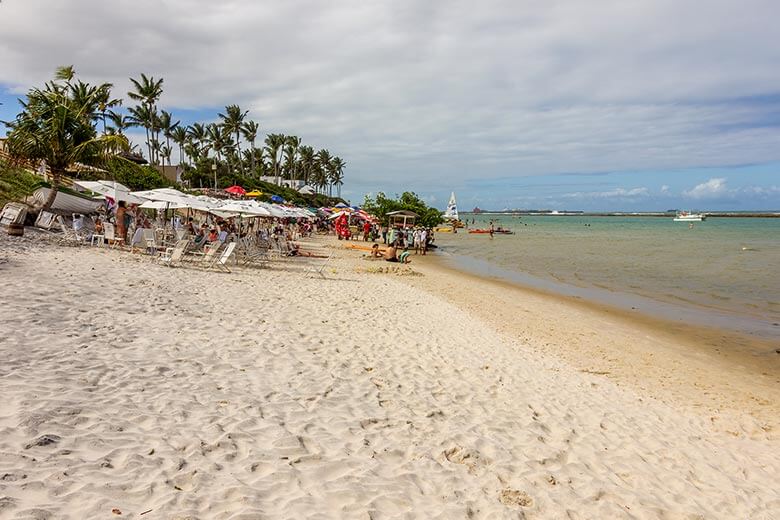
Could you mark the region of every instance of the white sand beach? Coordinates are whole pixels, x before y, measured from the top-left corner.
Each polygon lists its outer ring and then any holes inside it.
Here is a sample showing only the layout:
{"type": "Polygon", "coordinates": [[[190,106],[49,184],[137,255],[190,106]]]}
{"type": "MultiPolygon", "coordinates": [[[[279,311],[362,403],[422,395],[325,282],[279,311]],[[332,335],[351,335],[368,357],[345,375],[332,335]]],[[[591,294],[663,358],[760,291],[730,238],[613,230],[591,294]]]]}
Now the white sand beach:
{"type": "MultiPolygon", "coordinates": [[[[89,247],[62,247],[28,236],[17,240],[2,234],[0,246],[0,519],[67,519],[104,518],[181,519],[330,518],[557,518],[770,519],[780,517],[780,446],[772,432],[724,431],[702,413],[655,398],[638,385],[621,385],[598,374],[584,372],[564,356],[537,347],[534,338],[512,335],[426,289],[418,277],[365,271],[377,265],[355,259],[355,252],[340,251],[324,279],[304,276],[295,260],[263,269],[238,269],[229,274],[160,266],[141,255],[89,247]]],[[[568,317],[550,314],[548,329],[568,317]]]]}

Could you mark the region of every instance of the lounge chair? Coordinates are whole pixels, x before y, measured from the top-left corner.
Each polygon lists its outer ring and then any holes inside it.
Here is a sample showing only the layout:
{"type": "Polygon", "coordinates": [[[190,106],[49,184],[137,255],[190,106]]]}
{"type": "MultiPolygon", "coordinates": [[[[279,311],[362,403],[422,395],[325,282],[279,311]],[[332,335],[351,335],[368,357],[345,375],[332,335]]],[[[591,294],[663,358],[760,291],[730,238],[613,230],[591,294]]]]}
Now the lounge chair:
{"type": "Polygon", "coordinates": [[[175,247],[166,249],[159,258],[159,261],[165,265],[172,267],[175,265],[180,265],[185,252],[189,243],[189,239],[182,239],[176,243],[175,247]]]}
{"type": "Polygon", "coordinates": [[[206,268],[210,268],[217,259],[217,254],[221,246],[221,243],[217,242],[205,246],[205,253],[202,258],[200,264],[206,268]]]}
{"type": "Polygon", "coordinates": [[[323,262],[316,264],[308,265],[304,270],[307,276],[315,274],[319,274],[322,278],[326,278],[324,271],[327,266],[332,258],[333,254],[332,251],[327,258],[323,262]]]}
{"type": "Polygon", "coordinates": [[[231,242],[227,244],[227,245],[221,256],[214,261],[210,267],[215,267],[226,272],[231,273],[230,269],[226,265],[236,246],[236,242],[231,242]]]}

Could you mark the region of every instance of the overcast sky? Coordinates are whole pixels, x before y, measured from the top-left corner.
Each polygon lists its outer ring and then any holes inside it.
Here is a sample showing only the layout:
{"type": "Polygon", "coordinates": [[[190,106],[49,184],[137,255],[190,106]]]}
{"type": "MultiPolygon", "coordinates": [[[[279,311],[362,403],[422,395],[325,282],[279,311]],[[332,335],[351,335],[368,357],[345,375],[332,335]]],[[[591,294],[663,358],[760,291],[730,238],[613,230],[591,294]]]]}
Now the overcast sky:
{"type": "Polygon", "coordinates": [[[0,119],[10,119],[19,110],[15,98],[49,78],[58,65],[73,64],[83,80],[115,83],[117,94],[125,95],[130,78],[143,72],[165,79],[162,105],[185,122],[213,119],[225,104],[237,103],[261,124],[261,131],[295,134],[316,148],[327,148],[347,161],[344,195],[358,202],[365,192],[414,190],[441,208],[453,189],[462,206],[579,209],[780,209],[780,3],[776,0],[681,0],[415,1],[85,0],[1,0],[0,15],[0,119]]]}

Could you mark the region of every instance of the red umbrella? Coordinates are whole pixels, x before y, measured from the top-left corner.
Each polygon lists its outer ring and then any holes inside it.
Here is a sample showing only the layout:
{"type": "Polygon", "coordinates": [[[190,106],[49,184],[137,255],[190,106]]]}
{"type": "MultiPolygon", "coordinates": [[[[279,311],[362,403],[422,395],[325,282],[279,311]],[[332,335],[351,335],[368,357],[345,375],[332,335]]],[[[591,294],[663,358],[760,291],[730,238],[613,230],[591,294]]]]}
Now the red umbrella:
{"type": "Polygon", "coordinates": [[[236,185],[234,185],[224,190],[225,191],[232,194],[242,196],[246,194],[246,190],[240,186],[236,185]]]}

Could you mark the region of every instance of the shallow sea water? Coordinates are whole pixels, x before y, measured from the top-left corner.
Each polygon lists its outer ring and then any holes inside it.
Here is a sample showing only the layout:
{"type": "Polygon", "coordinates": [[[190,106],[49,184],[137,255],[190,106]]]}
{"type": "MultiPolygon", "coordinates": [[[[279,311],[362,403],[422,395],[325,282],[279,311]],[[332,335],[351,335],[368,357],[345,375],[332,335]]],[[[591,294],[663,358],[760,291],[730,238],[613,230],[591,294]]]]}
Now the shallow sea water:
{"type": "Polygon", "coordinates": [[[437,233],[436,242],[459,267],[482,274],[507,279],[535,287],[579,296],[617,305],[639,305],[653,313],[669,317],[682,316],[703,324],[721,326],[761,336],[780,339],[780,261],[780,218],[710,218],[693,226],[664,217],[512,216],[504,215],[461,215],[464,221],[467,216],[470,227],[487,227],[491,219],[498,225],[515,231],[516,235],[496,236],[492,239],[487,235],[437,233]]]}

